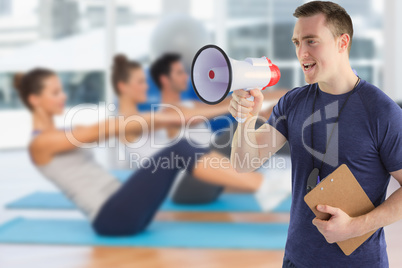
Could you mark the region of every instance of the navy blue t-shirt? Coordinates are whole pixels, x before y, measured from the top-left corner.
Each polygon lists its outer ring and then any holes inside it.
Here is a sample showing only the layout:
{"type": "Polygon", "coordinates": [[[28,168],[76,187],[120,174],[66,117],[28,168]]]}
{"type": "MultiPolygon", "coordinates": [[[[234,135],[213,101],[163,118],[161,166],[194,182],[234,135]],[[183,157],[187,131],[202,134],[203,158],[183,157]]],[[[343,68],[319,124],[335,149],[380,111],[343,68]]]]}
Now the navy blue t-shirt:
{"type": "Polygon", "coordinates": [[[290,90],[279,100],[267,122],[274,127],[286,137],[290,146],[292,166],[292,202],[290,214],[290,222],[285,250],[287,257],[298,267],[388,267],[388,260],[383,227],[378,230],[349,256],[345,255],[336,243],[330,244],[312,223],[315,216],[305,202],[307,178],[314,167],[320,168],[326,144],[334,125],[335,127],[320,175],[323,179],[342,164],[346,164],[354,175],[376,208],[384,201],[386,196],[386,191],[390,178],[389,172],[402,169],[402,110],[395,102],[379,89],[362,79],[350,96],[340,116],[338,124],[335,124],[338,113],[350,92],[338,95],[328,94],[319,89],[318,84],[312,84],[290,90]],[[317,89],[318,93],[315,108],[313,130],[315,156],[313,164],[311,145],[311,127],[313,102],[317,89]]]}

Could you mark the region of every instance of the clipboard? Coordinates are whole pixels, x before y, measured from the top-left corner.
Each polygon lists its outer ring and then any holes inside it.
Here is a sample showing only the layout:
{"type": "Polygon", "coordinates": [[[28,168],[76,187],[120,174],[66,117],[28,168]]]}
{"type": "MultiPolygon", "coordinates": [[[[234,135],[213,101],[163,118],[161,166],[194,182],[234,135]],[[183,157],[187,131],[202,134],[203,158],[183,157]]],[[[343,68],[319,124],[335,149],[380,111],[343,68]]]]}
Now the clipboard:
{"type": "MultiPolygon", "coordinates": [[[[317,210],[316,207],[319,204],[328,205],[342,209],[345,212],[352,217],[360,216],[369,212],[375,208],[370,200],[348,167],[344,164],[343,164],[325,178],[314,188],[307,194],[305,195],[304,200],[316,216],[318,219],[327,220],[332,216],[330,214],[324,213],[317,210]]],[[[341,250],[348,256],[352,253],[376,231],[371,231],[369,233],[343,241],[337,243],[341,250]]]]}

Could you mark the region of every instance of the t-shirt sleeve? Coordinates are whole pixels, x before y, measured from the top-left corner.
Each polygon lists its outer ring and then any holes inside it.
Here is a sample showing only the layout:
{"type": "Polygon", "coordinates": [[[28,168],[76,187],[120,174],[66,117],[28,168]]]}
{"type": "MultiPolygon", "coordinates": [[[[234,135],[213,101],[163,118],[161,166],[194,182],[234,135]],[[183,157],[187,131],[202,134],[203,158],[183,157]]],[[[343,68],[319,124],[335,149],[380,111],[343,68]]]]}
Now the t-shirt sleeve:
{"type": "Polygon", "coordinates": [[[274,107],[272,112],[269,118],[266,122],[276,129],[288,140],[288,126],[287,115],[288,115],[287,111],[289,99],[289,90],[285,95],[280,98],[278,102],[274,107]]]}
{"type": "Polygon", "coordinates": [[[388,172],[398,171],[396,170],[402,169],[402,109],[394,102],[391,100],[385,105],[384,105],[379,113],[376,121],[378,134],[378,143],[380,156],[383,163],[388,172]]]}

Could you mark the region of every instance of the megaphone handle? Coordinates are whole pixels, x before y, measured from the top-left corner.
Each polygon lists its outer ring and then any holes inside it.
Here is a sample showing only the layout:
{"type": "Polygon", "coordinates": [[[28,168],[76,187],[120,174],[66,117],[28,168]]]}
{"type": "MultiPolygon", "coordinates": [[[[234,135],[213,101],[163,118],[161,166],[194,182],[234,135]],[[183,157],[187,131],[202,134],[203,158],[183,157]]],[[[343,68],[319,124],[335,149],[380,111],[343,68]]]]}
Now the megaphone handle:
{"type": "MultiPolygon", "coordinates": [[[[241,123],[245,122],[246,118],[236,118],[236,121],[240,123],[241,123]]],[[[247,98],[248,101],[254,101],[254,96],[249,96],[251,97],[247,98]]]]}

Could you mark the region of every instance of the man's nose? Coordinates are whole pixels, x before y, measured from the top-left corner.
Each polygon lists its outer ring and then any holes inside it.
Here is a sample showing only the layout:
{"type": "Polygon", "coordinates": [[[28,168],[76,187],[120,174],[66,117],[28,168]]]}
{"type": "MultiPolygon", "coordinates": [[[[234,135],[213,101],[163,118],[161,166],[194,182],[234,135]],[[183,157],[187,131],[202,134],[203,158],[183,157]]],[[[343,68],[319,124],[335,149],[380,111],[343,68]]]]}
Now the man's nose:
{"type": "Polygon", "coordinates": [[[306,46],[300,45],[298,49],[298,58],[301,59],[307,58],[309,54],[308,49],[306,46]]]}

